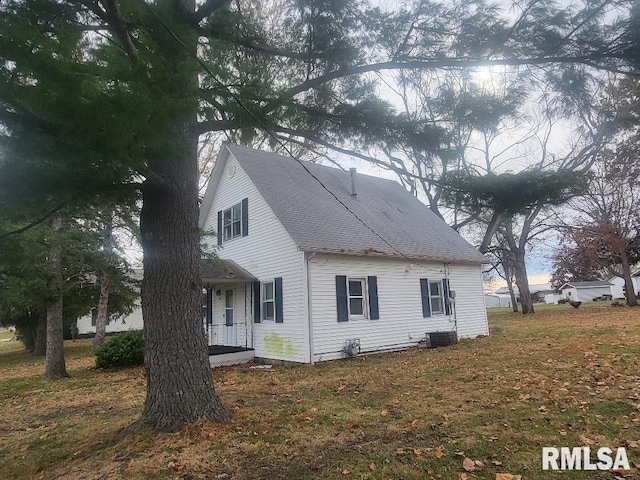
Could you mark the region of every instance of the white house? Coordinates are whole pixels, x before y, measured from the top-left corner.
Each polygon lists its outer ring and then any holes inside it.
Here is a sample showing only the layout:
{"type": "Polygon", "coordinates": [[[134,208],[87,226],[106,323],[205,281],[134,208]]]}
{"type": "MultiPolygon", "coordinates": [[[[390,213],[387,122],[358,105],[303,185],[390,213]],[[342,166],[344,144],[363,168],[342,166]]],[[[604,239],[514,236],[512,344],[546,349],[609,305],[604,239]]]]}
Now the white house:
{"type": "Polygon", "coordinates": [[[599,281],[586,281],[582,282],[572,282],[563,284],[559,290],[563,296],[563,297],[574,301],[578,301],[582,302],[591,301],[595,298],[606,296],[611,296],[611,285],[609,282],[599,281]]]}
{"type": "MultiPolygon", "coordinates": [[[[611,293],[613,298],[622,299],[626,298],[623,288],[625,284],[625,280],[621,277],[617,276],[608,280],[611,285],[611,293]]],[[[640,270],[632,274],[632,281],[634,286],[634,290],[639,297],[640,295],[640,276],[640,270]]]]}
{"type": "Polygon", "coordinates": [[[207,296],[206,322],[211,344],[252,348],[256,358],[305,363],[342,358],[349,354],[399,349],[416,345],[431,332],[456,332],[459,337],[474,337],[489,334],[483,292],[481,264],[487,260],[440,219],[396,182],[296,160],[227,143],[220,151],[201,206],[200,225],[204,232],[217,232],[216,236],[207,237],[220,258],[210,279],[203,273],[207,296]],[[220,275],[220,270],[227,273],[227,280],[220,275]]]}
{"type": "MultiPolygon", "coordinates": [[[[142,330],[143,326],[142,311],[139,297],[135,302],[131,314],[116,318],[108,317],[105,329],[107,334],[117,333],[132,330],[142,330]]],[[[97,310],[94,308],[90,314],[77,319],[76,324],[78,330],[78,334],[84,336],[95,335],[96,329],[96,324],[97,310]]],[[[137,281],[141,281],[143,273],[141,269],[137,269],[130,272],[130,277],[137,281]]]]}

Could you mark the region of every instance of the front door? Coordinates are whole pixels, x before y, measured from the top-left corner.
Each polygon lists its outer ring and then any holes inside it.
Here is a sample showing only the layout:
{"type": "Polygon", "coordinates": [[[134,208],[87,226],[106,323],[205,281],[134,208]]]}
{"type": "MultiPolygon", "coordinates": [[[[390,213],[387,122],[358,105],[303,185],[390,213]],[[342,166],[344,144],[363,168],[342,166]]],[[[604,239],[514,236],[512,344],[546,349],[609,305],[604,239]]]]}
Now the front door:
{"type": "Polygon", "coordinates": [[[233,290],[225,290],[225,316],[224,339],[224,346],[236,346],[236,328],[234,320],[234,305],[233,290]]]}

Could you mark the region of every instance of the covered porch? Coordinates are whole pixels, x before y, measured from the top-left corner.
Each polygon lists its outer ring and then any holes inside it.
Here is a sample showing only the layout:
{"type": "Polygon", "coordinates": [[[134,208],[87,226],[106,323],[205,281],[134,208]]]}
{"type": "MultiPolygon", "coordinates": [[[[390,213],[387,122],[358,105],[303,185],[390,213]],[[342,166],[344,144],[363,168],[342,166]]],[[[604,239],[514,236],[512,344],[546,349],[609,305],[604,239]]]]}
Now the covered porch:
{"type": "Polygon", "coordinates": [[[209,358],[212,366],[230,365],[247,362],[254,358],[253,341],[252,286],[256,278],[233,261],[215,258],[201,260],[201,278],[203,289],[203,324],[205,336],[209,347],[209,358]]]}

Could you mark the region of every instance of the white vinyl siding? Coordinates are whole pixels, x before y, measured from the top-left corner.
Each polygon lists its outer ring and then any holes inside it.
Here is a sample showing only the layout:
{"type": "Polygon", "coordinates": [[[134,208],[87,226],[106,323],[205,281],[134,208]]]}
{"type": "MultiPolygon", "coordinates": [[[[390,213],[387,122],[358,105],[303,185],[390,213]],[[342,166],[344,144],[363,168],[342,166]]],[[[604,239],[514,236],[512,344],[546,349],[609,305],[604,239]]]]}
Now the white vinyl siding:
{"type": "MultiPolygon", "coordinates": [[[[106,326],[106,333],[112,333],[133,330],[143,330],[142,310],[138,300],[131,314],[115,320],[111,320],[106,326]]],[[[92,316],[90,314],[77,319],[78,334],[95,334],[95,325],[92,326],[92,316]]]]}
{"type": "Polygon", "coordinates": [[[484,297],[481,265],[477,264],[465,264],[451,263],[448,269],[450,290],[456,292],[455,302],[452,306],[452,313],[456,312],[458,335],[459,338],[473,338],[480,335],[489,335],[487,315],[484,297]]]}
{"type": "MultiPolygon", "coordinates": [[[[429,332],[454,330],[455,326],[453,315],[449,316],[442,314],[424,318],[422,310],[420,278],[427,278],[431,281],[441,281],[445,276],[445,267],[442,263],[420,262],[421,267],[416,265],[410,268],[410,262],[401,260],[318,254],[311,259],[310,264],[314,350],[314,361],[343,358],[342,349],[346,340],[360,338],[362,353],[402,348],[415,345],[429,332]],[[344,275],[348,278],[365,278],[369,276],[377,276],[379,319],[371,322],[337,322],[336,288],[335,275],[344,275]]],[[[456,304],[462,304],[457,308],[458,332],[460,337],[471,337],[488,334],[486,312],[484,304],[480,265],[454,265],[450,266],[450,288],[456,291],[456,304]]]]}
{"type": "Polygon", "coordinates": [[[600,286],[601,287],[595,286],[597,287],[579,288],[573,288],[565,287],[561,292],[564,297],[574,301],[586,302],[590,302],[595,298],[604,295],[611,295],[611,288],[608,286],[604,287],[600,286]]]}
{"type": "MultiPolygon", "coordinates": [[[[205,243],[212,246],[217,252],[220,258],[233,260],[262,282],[273,282],[275,277],[283,277],[283,324],[272,321],[251,322],[253,315],[251,285],[247,284],[248,305],[246,315],[250,318],[253,331],[253,345],[256,357],[297,362],[309,362],[307,302],[303,255],[300,251],[248,176],[233,156],[229,155],[225,165],[217,165],[214,169],[213,182],[217,167],[219,181],[204,223],[204,232],[217,229],[217,212],[226,210],[239,202],[244,198],[248,198],[248,215],[249,235],[216,247],[216,238],[208,237],[205,243]],[[235,165],[235,174],[231,177],[226,173],[231,165],[235,165]]],[[[236,309],[236,319],[240,316],[240,312],[236,309]]],[[[223,157],[219,162],[225,162],[223,157]]]]}

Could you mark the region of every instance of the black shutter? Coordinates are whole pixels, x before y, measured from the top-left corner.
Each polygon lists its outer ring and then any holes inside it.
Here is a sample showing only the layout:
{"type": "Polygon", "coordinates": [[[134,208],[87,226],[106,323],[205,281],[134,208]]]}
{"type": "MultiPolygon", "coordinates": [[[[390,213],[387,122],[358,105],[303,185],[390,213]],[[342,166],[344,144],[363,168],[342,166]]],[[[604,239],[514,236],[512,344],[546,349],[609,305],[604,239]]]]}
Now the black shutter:
{"type": "Polygon", "coordinates": [[[261,319],[261,300],[260,281],[253,281],[253,307],[254,323],[260,323],[261,319]]]}
{"type": "Polygon", "coordinates": [[[348,303],[347,290],[347,277],[343,275],[338,275],[335,277],[336,285],[337,313],[337,318],[338,322],[346,322],[349,318],[347,301],[348,303]]]}
{"type": "Polygon", "coordinates": [[[377,276],[367,276],[368,287],[369,307],[369,315],[371,320],[375,320],[379,319],[378,297],[377,280],[377,276]]]}
{"type": "Polygon", "coordinates": [[[420,280],[421,289],[422,305],[423,317],[431,317],[431,311],[429,293],[429,288],[428,279],[422,277],[420,280]]]}
{"type": "Polygon", "coordinates": [[[450,289],[449,280],[445,278],[445,279],[442,280],[443,288],[443,294],[444,300],[445,312],[446,316],[451,314],[451,308],[449,298],[449,293],[450,289]]]}
{"type": "Polygon", "coordinates": [[[218,245],[222,245],[223,239],[223,222],[222,220],[223,216],[222,211],[218,211],[217,216],[217,243],[218,245]]]}
{"type": "Polygon", "coordinates": [[[244,237],[248,235],[248,198],[244,198],[241,202],[242,230],[242,237],[244,237]]]}
{"type": "Polygon", "coordinates": [[[206,291],[206,324],[210,326],[213,322],[212,323],[213,311],[213,292],[211,288],[207,288],[206,291]]]}
{"type": "Polygon", "coordinates": [[[275,317],[275,323],[283,323],[283,302],[282,281],[282,277],[276,277],[274,283],[275,317]]]}

